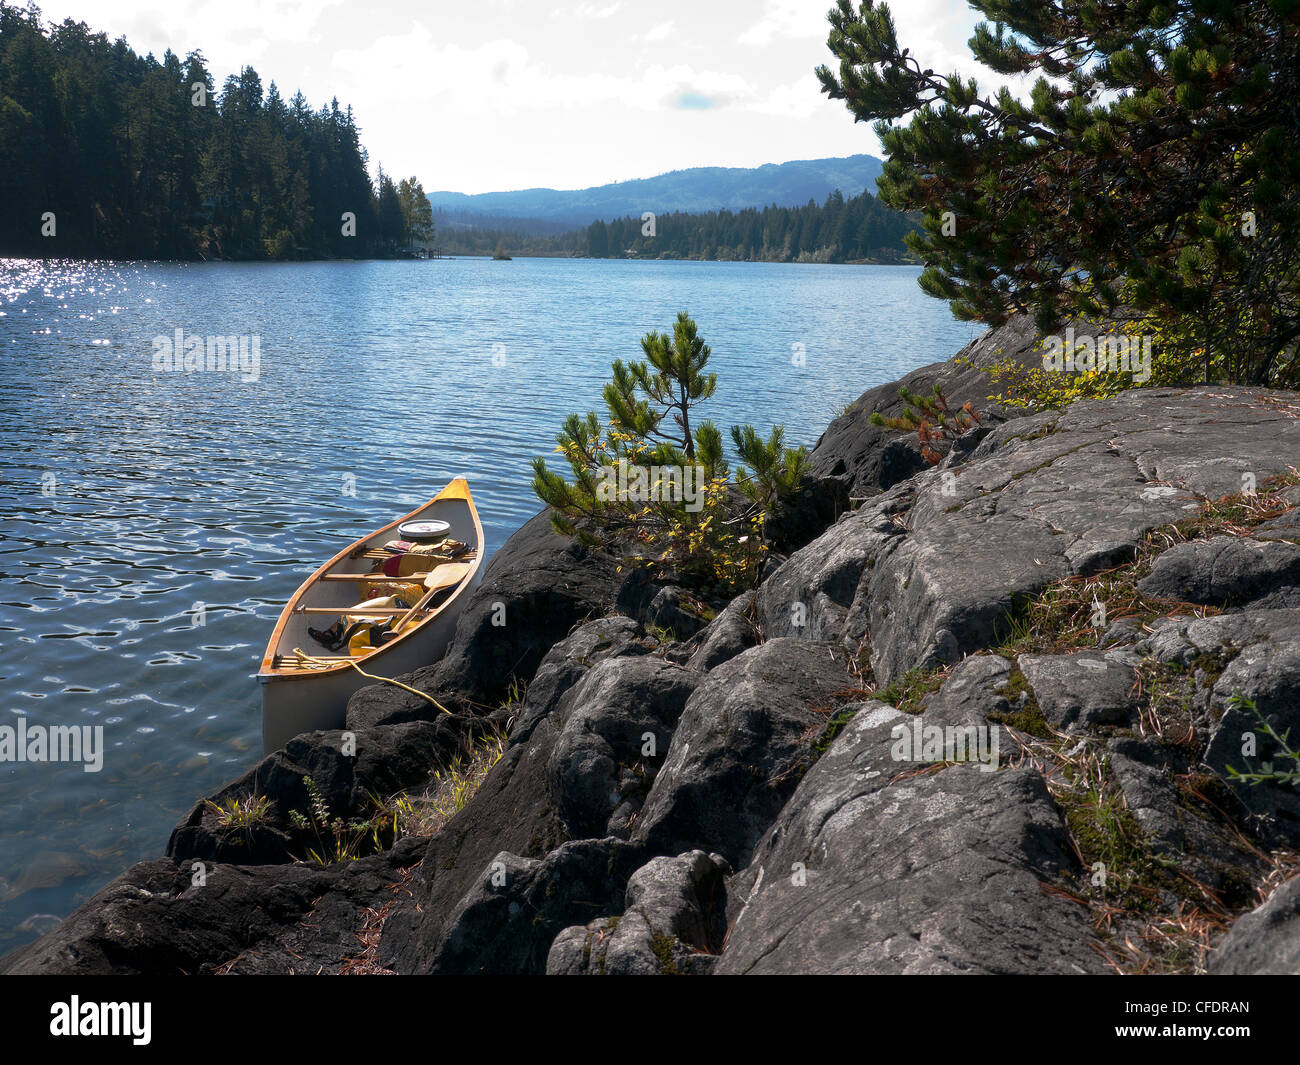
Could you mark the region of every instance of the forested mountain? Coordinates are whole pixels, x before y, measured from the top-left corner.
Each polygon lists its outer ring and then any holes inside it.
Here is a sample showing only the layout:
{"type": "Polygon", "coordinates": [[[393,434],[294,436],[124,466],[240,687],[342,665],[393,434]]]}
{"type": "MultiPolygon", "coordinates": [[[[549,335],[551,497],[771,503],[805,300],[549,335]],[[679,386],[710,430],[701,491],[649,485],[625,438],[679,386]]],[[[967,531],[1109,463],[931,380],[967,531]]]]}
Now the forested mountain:
{"type": "Polygon", "coordinates": [[[431,236],[432,217],[423,191],[413,178],[398,185],[381,171],[373,184],[353,113],[337,102],[314,111],[299,92],[286,102],[274,82],[266,87],[251,66],[216,89],[201,52],[138,57],[123,38],[113,41],[75,21],[43,27],[37,9],[19,9],[0,0],[0,254],[142,258],[275,258],[384,255],[398,252],[411,240],[431,236]]]}
{"type": "Polygon", "coordinates": [[[801,207],[750,208],[736,212],[724,210],[700,214],[671,213],[654,217],[653,233],[641,215],[597,222],[561,235],[549,236],[509,229],[440,229],[439,250],[445,254],[490,254],[499,241],[515,254],[686,259],[821,262],[863,261],[892,262],[913,261],[904,244],[903,235],[917,227],[908,216],[885,207],[868,192],[848,199],[837,189],[820,205],[811,200],[801,207]]]}
{"type": "MultiPolygon", "coordinates": [[[[647,178],[570,191],[537,189],[469,195],[451,192],[434,192],[429,195],[435,212],[486,226],[505,227],[505,219],[542,219],[580,225],[627,215],[640,216],[644,211],[701,213],[726,209],[735,211],[766,204],[793,208],[812,199],[819,202],[838,188],[848,197],[874,188],[882,161],[866,154],[848,157],[784,162],[750,169],[714,167],[685,169],[647,178]]],[[[546,232],[540,228],[522,226],[522,232],[546,232]]]]}

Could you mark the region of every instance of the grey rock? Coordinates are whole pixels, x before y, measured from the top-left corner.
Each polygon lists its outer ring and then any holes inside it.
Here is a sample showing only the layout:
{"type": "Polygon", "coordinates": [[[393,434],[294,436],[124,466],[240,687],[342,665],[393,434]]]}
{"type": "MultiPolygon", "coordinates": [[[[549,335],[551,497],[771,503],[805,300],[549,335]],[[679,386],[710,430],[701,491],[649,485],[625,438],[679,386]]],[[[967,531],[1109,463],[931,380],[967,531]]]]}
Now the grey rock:
{"type": "Polygon", "coordinates": [[[825,758],[810,771],[780,819],[760,845],[737,890],[745,897],[716,970],[720,974],[1094,973],[1104,971],[1082,908],[1041,888],[1075,867],[1059,814],[1038,773],[1023,767],[989,774],[965,765],[893,783],[881,753],[889,718],[848,728],[825,758]]]}
{"type": "Polygon", "coordinates": [[[793,555],[764,580],[757,597],[757,607],[767,637],[793,636],[813,640],[839,640],[844,634],[847,615],[865,589],[864,577],[881,557],[901,539],[906,529],[899,518],[907,509],[911,496],[903,486],[844,516],[815,542],[793,555]]]}
{"type": "MultiPolygon", "coordinates": [[[[923,712],[919,719],[923,730],[935,727],[945,729],[945,756],[997,766],[1019,749],[1005,726],[989,722],[989,715],[1009,713],[1020,708],[1022,698],[1028,697],[1022,692],[1013,706],[1006,690],[1012,678],[1013,665],[999,655],[972,655],[955,666],[939,689],[923,700],[923,712]]],[[[910,748],[916,753],[916,743],[914,738],[910,748]]],[[[923,731],[921,753],[925,754],[923,731]]]]}
{"type": "Polygon", "coordinates": [[[1265,522],[1255,528],[1252,533],[1256,538],[1289,541],[1293,543],[1300,542],[1300,486],[1295,486],[1279,494],[1283,500],[1292,507],[1289,511],[1265,522]]]}
{"type": "Polygon", "coordinates": [[[1170,779],[1167,760],[1156,746],[1138,740],[1121,738],[1110,741],[1110,767],[1124,796],[1126,805],[1145,834],[1149,837],[1154,853],[1174,858],[1184,853],[1185,837],[1176,794],[1170,779]]]}
{"type": "Polygon", "coordinates": [[[547,764],[552,795],[569,834],[575,838],[596,838],[611,834],[626,834],[626,825],[640,808],[667,750],[677,721],[703,675],[654,656],[604,660],[595,666],[561,701],[560,714],[563,723],[547,764]],[[619,825],[611,825],[611,819],[618,810],[619,825]]]}
{"type": "Polygon", "coordinates": [[[696,847],[716,852],[735,865],[744,865],[752,848],[796,786],[800,773],[813,760],[812,744],[843,697],[837,694],[856,685],[829,648],[789,638],[773,640],[747,651],[709,673],[687,703],[632,837],[654,854],[677,854],[696,847]]]}
{"type": "Polygon", "coordinates": [[[1138,582],[1137,589],[1146,595],[1200,604],[1221,606],[1238,605],[1300,583],[1300,546],[1283,541],[1217,536],[1207,540],[1179,544],[1159,555],[1148,575],[1138,582]]]}
{"type": "Polygon", "coordinates": [[[1046,721],[1058,729],[1094,728],[1107,725],[1126,726],[1133,722],[1140,705],[1135,693],[1136,675],[1132,665],[1115,659],[1113,654],[1086,651],[1068,655],[1020,655],[1018,664],[1031,688],[1046,721]]]}
{"type": "Polygon", "coordinates": [[[525,859],[505,851],[495,855],[473,880],[471,887],[447,916],[446,927],[427,963],[418,971],[436,974],[508,974],[545,972],[548,953],[558,933],[594,912],[616,912],[623,905],[623,886],[639,863],[637,851],[619,840],[588,840],[566,843],[542,859],[525,859]]]}
{"type": "MultiPolygon", "coordinates": [[[[1296,769],[1295,763],[1279,757],[1279,747],[1262,732],[1262,721],[1266,721],[1278,735],[1289,735],[1293,747],[1300,738],[1300,638],[1274,632],[1273,638],[1250,643],[1237,654],[1216,681],[1213,691],[1214,702],[1224,712],[1207,745],[1205,762],[1230,781],[1229,769],[1245,772],[1266,772],[1276,759],[1279,768],[1296,769]],[[1253,708],[1238,702],[1235,696],[1251,701],[1253,708]],[[1248,745],[1254,743],[1253,755],[1248,745]]],[[[1253,785],[1237,784],[1234,790],[1245,806],[1260,819],[1255,829],[1275,841],[1293,846],[1300,843],[1300,788],[1270,782],[1253,785]]]]}
{"type": "Polygon", "coordinates": [[[691,668],[707,671],[731,659],[759,642],[759,637],[752,620],[755,604],[756,593],[751,590],[739,595],[709,623],[687,663],[691,668]]]}
{"type": "Polygon", "coordinates": [[[679,587],[667,586],[658,590],[646,610],[645,619],[646,624],[670,632],[678,641],[688,639],[707,625],[708,621],[704,612],[707,606],[679,587]]]}
{"type": "Polygon", "coordinates": [[[356,937],[368,911],[385,905],[393,898],[393,885],[420,856],[420,841],[407,838],[385,853],[325,867],[303,864],[246,867],[204,862],[202,882],[197,882],[195,863],[164,860],[136,863],[45,936],[0,960],[1,973],[81,976],[131,974],[164,977],[220,971],[267,974],[335,972],[362,949],[356,937]]]}
{"type": "Polygon", "coordinates": [[[1012,664],[1000,656],[989,654],[968,657],[955,667],[938,690],[924,701],[924,717],[927,723],[962,725],[983,724],[990,712],[1005,712],[1011,708],[1002,692],[1012,676],[1012,664]]]}
{"type": "Polygon", "coordinates": [[[1270,393],[1257,390],[1143,390],[1106,401],[1077,403],[1064,410],[996,425],[965,457],[919,473],[841,519],[766,578],[757,598],[766,633],[844,642],[854,650],[869,637],[871,664],[879,682],[887,685],[913,668],[956,663],[965,655],[996,644],[1016,606],[1062,576],[1090,574],[1132,559],[1150,531],[1196,511],[1198,499],[1239,489],[1243,470],[1263,475],[1285,468],[1285,456],[1300,450],[1300,423],[1258,403],[1270,393]],[[1264,438],[1280,442],[1262,454],[1264,438]]]}
{"type": "Polygon", "coordinates": [[[562,931],[552,944],[547,963],[547,974],[659,975],[664,974],[702,975],[712,970],[725,932],[725,878],[731,869],[721,857],[697,850],[675,857],[657,857],[635,872],[628,881],[624,911],[619,918],[606,918],[562,931]]]}
{"type": "Polygon", "coordinates": [[[410,891],[399,898],[385,927],[380,949],[386,965],[403,972],[427,972],[440,948],[453,910],[478,881],[482,871],[503,850],[527,860],[541,859],[571,837],[551,792],[551,758],[560,734],[565,699],[578,681],[606,662],[640,663],[647,652],[634,623],[625,618],[605,618],[584,624],[552,648],[537,671],[501,759],[481,783],[471,802],[454,815],[428,843],[426,854],[410,884],[410,891]]]}
{"type": "Polygon", "coordinates": [[[406,789],[422,787],[484,729],[484,721],[444,715],[438,719],[364,729],[354,733],[346,746],[343,731],[323,731],[296,736],[283,748],[262,759],[254,768],[195,804],[173,831],[165,853],[178,861],[201,859],[246,865],[284,862],[318,844],[313,834],[293,828],[290,813],[308,814],[311,804],[306,782],[309,777],[332,816],[347,818],[370,815],[370,795],[387,796],[406,789]],[[266,798],[273,804],[264,823],[247,830],[221,827],[213,807],[232,799],[244,801],[256,796],[266,798]]]}
{"type": "MultiPolygon", "coordinates": [[[[1146,850],[1162,860],[1177,864],[1183,888],[1189,883],[1200,884],[1214,892],[1220,905],[1232,907],[1248,903],[1253,893],[1252,884],[1267,871],[1268,861],[1263,853],[1243,839],[1236,827],[1221,815],[1222,796],[1212,795],[1206,803],[1195,798],[1195,788],[1182,793],[1175,783],[1175,777],[1187,778],[1193,768],[1175,757],[1169,749],[1151,740],[1122,737],[1109,740],[1107,756],[1111,773],[1144,836],[1146,850]]],[[[1176,906],[1172,895],[1167,896],[1171,909],[1176,906]]],[[[1124,877],[1125,870],[1111,870],[1124,877]]]]}
{"type": "Polygon", "coordinates": [[[1221,975],[1300,975],[1300,878],[1294,878],[1279,887],[1264,904],[1236,921],[1225,938],[1214,948],[1208,963],[1209,973],[1221,975]]]}
{"type": "Polygon", "coordinates": [[[878,682],[889,684],[912,669],[955,663],[967,654],[995,645],[1016,603],[1070,572],[1051,527],[1031,519],[1019,522],[1014,538],[976,522],[945,519],[931,528],[917,529],[876,565],[866,595],[859,596],[860,610],[846,622],[851,632],[871,632],[871,663],[878,682]]]}
{"type": "Polygon", "coordinates": [[[526,690],[526,698],[512,732],[512,737],[521,739],[537,721],[555,712],[562,698],[598,662],[609,659],[650,654],[655,642],[640,636],[640,626],[630,618],[618,616],[595,619],[579,626],[547,652],[526,690]]]}

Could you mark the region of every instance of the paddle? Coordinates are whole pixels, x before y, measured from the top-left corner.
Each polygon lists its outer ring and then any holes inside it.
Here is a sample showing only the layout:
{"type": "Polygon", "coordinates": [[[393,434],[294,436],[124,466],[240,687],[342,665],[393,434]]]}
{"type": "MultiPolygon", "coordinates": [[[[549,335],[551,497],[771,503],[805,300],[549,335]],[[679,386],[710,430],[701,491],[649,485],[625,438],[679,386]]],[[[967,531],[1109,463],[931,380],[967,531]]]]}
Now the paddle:
{"type": "Polygon", "coordinates": [[[468,563],[446,563],[439,566],[426,577],[423,583],[426,593],[419,602],[408,611],[392,628],[392,632],[399,633],[410,619],[425,608],[439,592],[457,585],[469,574],[473,567],[468,563]]]}

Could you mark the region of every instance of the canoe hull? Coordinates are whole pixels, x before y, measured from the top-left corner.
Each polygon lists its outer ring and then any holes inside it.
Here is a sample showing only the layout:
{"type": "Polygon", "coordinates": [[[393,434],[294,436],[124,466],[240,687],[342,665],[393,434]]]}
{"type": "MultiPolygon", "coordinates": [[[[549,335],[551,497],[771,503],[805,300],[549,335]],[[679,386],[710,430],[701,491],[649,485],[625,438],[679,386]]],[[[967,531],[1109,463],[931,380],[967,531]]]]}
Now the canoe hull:
{"type": "Polygon", "coordinates": [[[263,737],[266,754],[280,748],[295,736],[308,731],[343,729],[348,699],[360,688],[375,683],[348,664],[347,657],[320,647],[308,634],[309,624],[325,629],[331,620],[356,604],[361,585],[345,577],[367,575],[384,543],[397,537],[396,528],[405,521],[439,519],[451,523],[451,537],[471,546],[471,570],[434,612],[381,647],[352,660],[371,676],[391,679],[432,663],[445,652],[465,603],[482,578],[483,532],[465,479],[456,478],[432,501],[348,546],[309,577],[286,604],[270,640],[258,674],[263,696],[263,737]],[[305,669],[294,661],[295,650],[323,660],[317,668],[305,669]]]}
{"type": "MultiPolygon", "coordinates": [[[[259,675],[263,699],[263,732],[264,752],[268,754],[281,748],[297,735],[318,730],[344,729],[348,699],[359,689],[376,683],[351,668],[301,677],[290,683],[277,683],[270,677],[259,675]]],[[[366,672],[378,677],[395,678],[430,664],[445,653],[453,635],[460,610],[440,614],[406,641],[388,651],[381,651],[358,663],[366,672]]],[[[476,569],[466,593],[481,581],[481,569],[476,569]]]]}

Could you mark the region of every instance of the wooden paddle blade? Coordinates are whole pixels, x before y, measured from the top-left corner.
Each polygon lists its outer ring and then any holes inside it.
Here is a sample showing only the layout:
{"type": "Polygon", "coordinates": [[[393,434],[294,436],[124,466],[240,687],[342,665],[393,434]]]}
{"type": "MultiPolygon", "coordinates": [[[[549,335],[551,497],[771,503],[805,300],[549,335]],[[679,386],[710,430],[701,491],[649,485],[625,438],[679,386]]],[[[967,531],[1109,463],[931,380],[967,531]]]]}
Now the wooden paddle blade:
{"type": "Polygon", "coordinates": [[[468,563],[446,563],[435,568],[424,580],[425,589],[431,591],[452,587],[461,582],[471,571],[472,565],[468,563]]]}

